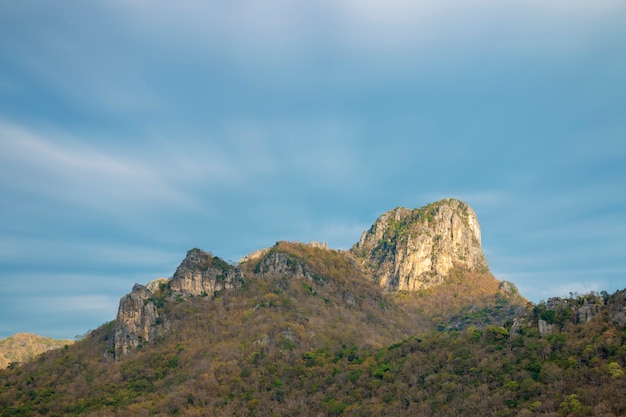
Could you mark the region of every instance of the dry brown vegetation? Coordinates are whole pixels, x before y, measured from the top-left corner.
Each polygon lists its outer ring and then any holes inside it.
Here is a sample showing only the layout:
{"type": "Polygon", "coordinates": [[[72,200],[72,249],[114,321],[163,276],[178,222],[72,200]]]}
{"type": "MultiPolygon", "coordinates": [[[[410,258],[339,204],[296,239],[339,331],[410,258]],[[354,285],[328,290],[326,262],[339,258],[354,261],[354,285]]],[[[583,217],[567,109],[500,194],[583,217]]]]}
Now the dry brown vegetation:
{"type": "Polygon", "coordinates": [[[59,348],[74,343],[74,340],[60,340],[29,333],[19,333],[1,340],[0,341],[0,369],[9,366],[16,366],[20,363],[31,360],[40,354],[46,351],[59,348]]]}
{"type": "MultiPolygon", "coordinates": [[[[532,406],[531,400],[541,401],[541,410],[558,410],[547,399],[532,393],[538,390],[534,383],[550,383],[533,379],[532,366],[517,359],[526,351],[521,346],[546,343],[529,329],[523,342],[508,338],[507,331],[494,323],[509,316],[516,307],[515,297],[506,298],[498,292],[498,282],[489,275],[457,270],[442,287],[419,294],[383,292],[346,253],[281,242],[262,258],[243,266],[244,285],[209,296],[165,297],[161,306],[172,326],[169,332],[116,361],[104,360],[113,332],[114,323],[107,323],[73,346],[44,354],[34,361],[0,373],[0,416],[41,415],[129,416],[204,415],[227,416],[447,415],[481,409],[480,415],[510,415],[532,406]],[[521,367],[515,380],[524,396],[514,396],[501,388],[512,378],[505,361],[521,367]],[[283,269],[270,268],[275,255],[280,255],[283,269]],[[490,398],[475,405],[474,397],[488,394],[490,398]],[[455,319],[453,327],[446,327],[450,318],[455,319]]],[[[601,364],[615,363],[623,367],[623,360],[614,355],[603,358],[601,364]]],[[[555,351],[544,347],[543,356],[555,351]]]]}

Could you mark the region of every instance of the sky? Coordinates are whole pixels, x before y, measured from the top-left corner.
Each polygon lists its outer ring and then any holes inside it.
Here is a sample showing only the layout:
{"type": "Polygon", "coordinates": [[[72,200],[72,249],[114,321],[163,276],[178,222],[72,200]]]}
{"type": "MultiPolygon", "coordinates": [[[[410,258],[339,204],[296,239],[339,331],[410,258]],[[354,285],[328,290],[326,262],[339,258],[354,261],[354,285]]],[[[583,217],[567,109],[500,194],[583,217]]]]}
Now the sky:
{"type": "Polygon", "coordinates": [[[529,300],[626,288],[626,3],[622,0],[418,0],[220,1],[114,0],[0,1],[0,339],[24,330],[56,338],[74,338],[115,318],[119,300],[135,284],[171,276],[190,248],[198,247],[230,261],[281,240],[327,242],[332,249],[349,249],[382,213],[399,206],[414,208],[451,196],[472,205],[481,225],[483,247],[492,272],[498,279],[512,281],[529,300]]]}

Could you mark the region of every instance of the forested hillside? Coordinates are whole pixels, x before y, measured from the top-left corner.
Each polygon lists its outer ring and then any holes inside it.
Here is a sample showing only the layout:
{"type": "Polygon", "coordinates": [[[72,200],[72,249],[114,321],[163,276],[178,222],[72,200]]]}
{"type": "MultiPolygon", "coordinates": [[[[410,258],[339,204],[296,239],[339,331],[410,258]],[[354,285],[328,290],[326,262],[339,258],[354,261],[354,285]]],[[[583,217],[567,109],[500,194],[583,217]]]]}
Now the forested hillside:
{"type": "MultiPolygon", "coordinates": [[[[104,325],[75,346],[46,353],[36,361],[0,374],[1,387],[0,402],[1,416],[33,415],[144,416],[156,415],[277,416],[391,416],[404,415],[427,416],[471,415],[492,416],[620,416],[626,413],[625,387],[626,331],[622,320],[626,303],[626,290],[611,295],[587,295],[529,307],[523,314],[504,323],[481,328],[470,326],[461,331],[426,331],[380,348],[358,343],[351,335],[329,332],[322,343],[302,349],[297,344],[297,329],[292,334],[280,325],[270,336],[251,341],[228,337],[245,329],[228,329],[224,323],[238,297],[208,303],[200,297],[188,300],[184,306],[190,324],[171,337],[113,363],[104,361],[102,355],[113,324],[104,325]],[[576,313],[590,301],[597,307],[591,317],[581,322],[576,313]],[[537,324],[541,320],[551,323],[550,333],[542,335],[537,324]],[[229,341],[222,344],[214,334],[224,334],[229,341]]],[[[286,312],[277,307],[277,316],[286,312]]]]}
{"type": "Polygon", "coordinates": [[[101,326],[75,345],[44,354],[36,360],[0,374],[0,415],[207,415],[271,415],[277,413],[309,415],[312,405],[294,404],[304,398],[318,403],[322,414],[330,400],[316,398],[327,391],[340,374],[336,364],[347,360],[345,370],[375,359],[380,349],[438,327],[456,314],[463,313],[455,328],[473,324],[484,327],[520,310],[519,295],[500,291],[499,284],[490,274],[456,270],[445,284],[418,293],[388,292],[372,281],[349,254],[308,245],[280,242],[258,259],[241,264],[237,273],[231,273],[233,267],[206,252],[191,249],[172,280],[138,288],[121,299],[119,320],[101,326]],[[120,316],[140,314],[149,311],[151,321],[128,322],[129,329],[120,332],[120,316]],[[202,291],[194,295],[187,291],[198,290],[198,278],[209,285],[223,285],[211,294],[202,291]],[[138,345],[125,345],[125,351],[116,349],[116,338],[137,337],[138,345]],[[144,326],[163,328],[162,333],[150,333],[150,340],[139,335],[144,326]],[[311,386],[298,385],[315,381],[322,375],[326,376],[311,386]],[[138,290],[146,298],[135,298],[138,290]],[[471,310],[458,306],[472,304],[471,310]],[[229,275],[234,281],[227,285],[229,275]]]}
{"type": "Polygon", "coordinates": [[[626,414],[625,386],[626,350],[626,291],[556,298],[534,305],[526,301],[511,283],[499,281],[490,274],[480,247],[480,232],[473,210],[457,200],[445,200],[417,210],[396,209],[382,215],[351,251],[329,250],[325,245],[282,242],[251,254],[234,266],[199,248],[190,250],[171,278],[135,285],[130,293],[121,298],[116,319],[97,328],[80,341],[46,353],[29,362],[0,371],[0,416],[396,416],[401,415],[424,416],[620,416],[626,414]]]}

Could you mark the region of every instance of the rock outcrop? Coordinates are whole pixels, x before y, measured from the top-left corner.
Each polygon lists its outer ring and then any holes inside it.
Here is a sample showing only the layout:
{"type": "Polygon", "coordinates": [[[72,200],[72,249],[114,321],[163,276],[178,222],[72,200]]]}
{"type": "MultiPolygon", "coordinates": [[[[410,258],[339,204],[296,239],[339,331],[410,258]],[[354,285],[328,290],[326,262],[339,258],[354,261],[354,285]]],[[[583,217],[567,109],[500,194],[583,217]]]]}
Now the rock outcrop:
{"type": "Polygon", "coordinates": [[[109,350],[105,353],[105,357],[124,355],[130,351],[138,348],[169,329],[169,322],[163,310],[164,304],[170,300],[191,295],[213,295],[219,291],[232,288],[241,285],[243,279],[239,269],[214,256],[210,253],[197,249],[191,249],[178,267],[172,279],[160,278],[150,282],[146,285],[135,284],[131,292],[120,299],[113,340],[109,350]]]}
{"type": "MultiPolygon", "coordinates": [[[[480,273],[488,272],[488,266],[480,245],[481,233],[475,213],[466,203],[450,198],[419,209],[397,208],[381,216],[368,231],[364,232],[360,240],[351,251],[329,251],[326,243],[312,242],[305,244],[278,242],[274,247],[257,251],[243,258],[236,267],[209,253],[196,248],[189,251],[171,279],[160,278],[144,286],[136,283],[131,293],[121,299],[112,344],[107,354],[122,355],[145,344],[169,329],[167,307],[169,301],[179,301],[192,296],[212,297],[221,292],[241,287],[246,279],[267,279],[287,277],[306,280],[317,285],[333,285],[325,276],[330,270],[342,270],[341,280],[348,280],[353,276],[369,280],[388,290],[420,290],[441,284],[454,269],[480,273]]],[[[511,283],[499,283],[489,274],[484,275],[488,278],[472,281],[485,283],[487,279],[491,293],[479,296],[502,297],[513,300],[520,295],[511,283]]],[[[359,302],[351,290],[344,290],[341,297],[342,305],[355,307],[359,302]]],[[[307,290],[313,295],[317,290],[309,285],[307,290]]]]}
{"type": "Polygon", "coordinates": [[[193,249],[188,251],[186,257],[177,269],[170,283],[170,288],[173,294],[192,295],[212,295],[218,291],[229,289],[239,286],[243,282],[243,278],[238,268],[227,263],[221,259],[199,249],[193,249]]]}
{"type": "Polygon", "coordinates": [[[312,275],[308,272],[303,264],[284,253],[280,252],[269,252],[259,262],[256,267],[255,272],[262,276],[290,275],[297,278],[312,279],[312,275]]]}
{"type": "Polygon", "coordinates": [[[544,337],[551,333],[552,331],[553,325],[548,323],[546,320],[540,319],[538,321],[538,330],[541,336],[544,337]]]}
{"type": "Polygon", "coordinates": [[[412,291],[429,288],[442,283],[446,275],[456,266],[472,271],[485,272],[489,269],[481,247],[481,234],[479,224],[473,209],[465,203],[455,199],[448,199],[417,209],[397,208],[382,215],[368,231],[364,232],[360,240],[352,249],[353,254],[363,261],[381,286],[389,290],[405,290],[412,291]]]}
{"type": "Polygon", "coordinates": [[[154,339],[159,333],[168,329],[168,324],[159,308],[167,292],[167,284],[162,283],[156,286],[148,284],[154,291],[149,290],[147,286],[135,284],[131,292],[120,299],[119,307],[115,325],[114,337],[112,343],[112,352],[108,351],[105,356],[112,354],[116,357],[127,353],[131,350],[139,347],[144,343],[154,339]]]}

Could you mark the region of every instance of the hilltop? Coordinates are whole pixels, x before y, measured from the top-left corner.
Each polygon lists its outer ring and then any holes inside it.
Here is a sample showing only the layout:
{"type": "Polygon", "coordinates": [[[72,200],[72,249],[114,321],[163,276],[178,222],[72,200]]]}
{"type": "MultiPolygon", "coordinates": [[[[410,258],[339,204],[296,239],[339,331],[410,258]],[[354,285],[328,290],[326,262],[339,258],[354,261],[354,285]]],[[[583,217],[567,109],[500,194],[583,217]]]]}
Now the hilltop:
{"type": "Polygon", "coordinates": [[[60,340],[29,333],[19,333],[0,340],[0,368],[5,368],[11,364],[15,364],[25,362],[33,359],[38,355],[49,350],[59,348],[65,345],[70,345],[75,342],[71,340],[60,340]]]}
{"type": "MultiPolygon", "coordinates": [[[[372,336],[360,335],[357,340],[385,344],[421,330],[431,328],[464,309],[476,310],[491,309],[494,315],[503,310],[511,315],[514,309],[525,305],[526,301],[511,283],[497,281],[490,273],[480,243],[480,230],[475,213],[466,203],[449,198],[416,210],[398,208],[382,215],[350,251],[335,251],[318,242],[307,244],[279,241],[275,246],[257,251],[243,258],[239,265],[230,265],[211,253],[195,248],[189,251],[170,280],[157,280],[145,285],[136,284],[131,293],[122,298],[109,351],[110,357],[119,357],[171,331],[175,326],[164,305],[168,302],[182,303],[195,297],[214,298],[238,296],[255,305],[254,309],[287,305],[294,310],[302,310],[307,321],[300,339],[305,340],[321,331],[313,323],[322,323],[325,328],[335,317],[344,316],[350,319],[338,324],[347,333],[346,323],[373,322],[364,327],[372,336]],[[268,290],[276,300],[267,304],[264,300],[268,290]],[[309,316],[318,314],[324,317],[312,321],[309,316]]],[[[240,308],[249,309],[250,305],[244,304],[240,308]]],[[[486,325],[488,318],[479,324],[486,325]]]]}
{"type": "MultiPolygon", "coordinates": [[[[0,373],[0,416],[29,415],[247,415],[251,416],[294,415],[449,415],[450,398],[463,395],[454,412],[469,409],[466,401],[480,389],[495,396],[481,415],[509,415],[522,409],[543,409],[532,402],[541,401],[546,411],[559,409],[545,402],[541,389],[557,390],[525,359],[536,342],[542,346],[544,359],[561,351],[545,341],[575,329],[594,328],[606,317],[623,317],[602,312],[619,304],[617,297],[534,306],[526,301],[511,283],[497,280],[490,272],[480,244],[480,228],[474,211],[463,202],[449,198],[418,209],[397,208],[381,215],[350,250],[334,250],[321,243],[280,242],[244,257],[239,264],[230,264],[209,252],[196,248],[189,250],[171,277],[136,285],[121,298],[116,319],[99,327],[73,346],[45,353],[31,362],[0,373]],[[507,366],[519,373],[509,376],[517,384],[515,402],[502,392],[502,385],[510,382],[499,369],[507,366]],[[487,358],[495,363],[488,366],[482,362],[487,358]],[[533,389],[534,383],[548,385],[533,389]],[[517,360],[509,356],[516,350],[517,360]]],[[[619,349],[598,355],[600,363],[618,370],[624,365],[619,349]]],[[[578,345],[567,348],[575,356],[578,345]]]]}

